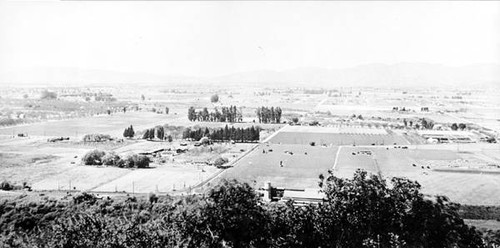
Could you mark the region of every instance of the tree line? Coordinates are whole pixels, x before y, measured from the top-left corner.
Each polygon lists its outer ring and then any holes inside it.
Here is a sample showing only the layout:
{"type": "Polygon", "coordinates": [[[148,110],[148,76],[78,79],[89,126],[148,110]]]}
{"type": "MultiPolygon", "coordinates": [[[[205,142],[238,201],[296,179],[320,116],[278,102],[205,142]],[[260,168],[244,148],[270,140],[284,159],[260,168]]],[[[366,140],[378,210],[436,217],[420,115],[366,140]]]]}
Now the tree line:
{"type": "Polygon", "coordinates": [[[371,247],[486,247],[497,243],[498,239],[483,239],[480,232],[464,223],[457,211],[457,204],[451,203],[444,197],[429,198],[422,196],[419,183],[403,178],[391,178],[390,184],[377,175],[369,175],[359,170],[352,179],[338,178],[331,173],[320,179],[321,190],[326,196],[322,203],[295,207],[292,202],[264,204],[260,202],[257,192],[247,184],[231,180],[223,180],[203,194],[177,197],[151,195],[143,201],[131,196],[127,200],[99,199],[95,195],[85,193],[74,196],[72,201],[57,202],[52,200],[19,205],[13,200],[0,201],[0,247],[218,247],[311,247],[341,247],[345,248],[371,247]]]}
{"type": "Polygon", "coordinates": [[[157,127],[146,129],[145,132],[143,134],[142,139],[152,140],[156,138],[157,139],[162,140],[166,140],[170,142],[174,141],[173,140],[173,138],[171,134],[167,134],[166,130],[164,126],[155,126],[157,127]]]}
{"type": "Polygon", "coordinates": [[[282,115],[282,109],[279,107],[270,107],[272,108],[265,107],[261,107],[256,109],[256,113],[259,123],[280,123],[282,115]]]}
{"type": "Polygon", "coordinates": [[[213,111],[209,111],[206,107],[201,110],[197,110],[191,106],[188,110],[188,119],[191,121],[198,121],[221,122],[231,122],[229,123],[242,122],[243,120],[242,111],[240,107],[239,111],[236,106],[225,107],[221,107],[220,111],[215,107],[213,111]]]}
{"type": "Polygon", "coordinates": [[[260,127],[254,127],[254,126],[246,128],[235,128],[234,126],[229,128],[227,124],[224,128],[216,129],[203,128],[193,129],[188,128],[184,130],[183,135],[183,139],[199,140],[204,137],[208,137],[213,141],[225,142],[223,141],[248,142],[254,142],[260,140],[260,127]]]}

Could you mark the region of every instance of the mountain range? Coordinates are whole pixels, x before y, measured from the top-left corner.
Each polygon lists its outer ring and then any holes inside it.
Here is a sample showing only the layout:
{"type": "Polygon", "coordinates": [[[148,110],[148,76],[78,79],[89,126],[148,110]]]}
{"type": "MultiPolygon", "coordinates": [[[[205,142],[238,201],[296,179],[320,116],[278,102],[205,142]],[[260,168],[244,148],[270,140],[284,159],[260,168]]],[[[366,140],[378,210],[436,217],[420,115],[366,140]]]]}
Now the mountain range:
{"type": "Polygon", "coordinates": [[[397,64],[368,64],[342,69],[328,69],[316,67],[299,68],[281,71],[263,70],[236,73],[213,77],[198,77],[163,75],[143,73],[118,72],[114,71],[71,68],[36,68],[20,71],[0,74],[0,85],[9,85],[70,86],[131,84],[140,85],[187,84],[208,84],[213,83],[222,84],[231,83],[238,84],[303,86],[314,87],[427,87],[439,86],[461,88],[490,87],[500,87],[500,64],[478,64],[466,66],[454,67],[435,64],[421,63],[399,63],[397,64]]]}

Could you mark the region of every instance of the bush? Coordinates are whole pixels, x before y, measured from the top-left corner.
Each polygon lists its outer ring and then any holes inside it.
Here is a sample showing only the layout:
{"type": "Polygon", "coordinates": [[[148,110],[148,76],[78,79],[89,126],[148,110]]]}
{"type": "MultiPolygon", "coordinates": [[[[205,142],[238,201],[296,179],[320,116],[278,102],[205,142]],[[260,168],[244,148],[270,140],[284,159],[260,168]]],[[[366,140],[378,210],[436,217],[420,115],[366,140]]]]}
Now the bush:
{"type": "Polygon", "coordinates": [[[213,103],[217,103],[219,100],[219,96],[216,94],[215,94],[211,96],[211,102],[213,103]]]}
{"type": "Polygon", "coordinates": [[[88,202],[92,204],[96,202],[97,201],[97,197],[95,195],[84,192],[79,194],[73,197],[73,201],[75,204],[79,204],[83,202],[88,202]]]}
{"type": "Polygon", "coordinates": [[[84,142],[103,142],[113,140],[110,135],[104,134],[88,134],[84,136],[83,139],[84,142]]]}
{"type": "Polygon", "coordinates": [[[136,168],[145,168],[149,167],[150,159],[146,156],[137,155],[135,158],[136,158],[134,162],[135,162],[134,164],[136,168]]]}
{"type": "Polygon", "coordinates": [[[102,163],[105,165],[111,165],[120,167],[119,164],[124,161],[118,155],[113,152],[110,152],[106,154],[102,157],[102,163]]]}
{"type": "Polygon", "coordinates": [[[85,165],[102,165],[103,163],[103,158],[106,154],[105,152],[97,149],[89,152],[83,156],[82,161],[85,165]]]}
{"type": "Polygon", "coordinates": [[[143,156],[135,154],[129,156],[125,159],[123,159],[118,155],[113,152],[106,153],[106,152],[97,149],[87,153],[83,156],[82,161],[85,165],[101,165],[114,166],[122,168],[145,168],[149,167],[150,160],[147,156],[143,156]]]}
{"type": "Polygon", "coordinates": [[[140,155],[134,154],[130,156],[124,161],[124,167],[131,168],[148,168],[149,166],[150,161],[148,157],[140,155]]]}
{"type": "Polygon", "coordinates": [[[49,90],[45,90],[41,92],[41,97],[39,97],[43,100],[57,99],[57,93],[48,91],[49,90]]]}
{"type": "Polygon", "coordinates": [[[12,190],[13,188],[13,184],[12,186],[9,182],[5,181],[2,181],[4,182],[0,183],[0,190],[7,190],[5,191],[12,190]]]}
{"type": "Polygon", "coordinates": [[[218,157],[214,162],[215,167],[216,166],[220,166],[227,163],[228,162],[230,161],[226,158],[222,157],[218,157]]]}

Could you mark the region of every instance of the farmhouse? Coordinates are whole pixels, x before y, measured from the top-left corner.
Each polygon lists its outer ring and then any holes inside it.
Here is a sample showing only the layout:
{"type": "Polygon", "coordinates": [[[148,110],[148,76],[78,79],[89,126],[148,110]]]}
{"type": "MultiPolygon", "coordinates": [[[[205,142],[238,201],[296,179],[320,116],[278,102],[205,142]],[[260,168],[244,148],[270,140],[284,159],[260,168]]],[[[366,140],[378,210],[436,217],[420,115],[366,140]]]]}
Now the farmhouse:
{"type": "Polygon", "coordinates": [[[259,188],[257,191],[261,196],[263,201],[269,202],[273,201],[286,202],[292,200],[294,204],[299,206],[314,203],[312,204],[323,202],[325,195],[316,189],[290,189],[279,187],[272,187],[270,182],[266,182],[263,188],[259,188]]]}
{"type": "Polygon", "coordinates": [[[474,143],[475,141],[475,136],[473,133],[466,131],[451,131],[431,130],[420,130],[418,133],[424,138],[428,140],[435,140],[439,143],[474,143]]]}

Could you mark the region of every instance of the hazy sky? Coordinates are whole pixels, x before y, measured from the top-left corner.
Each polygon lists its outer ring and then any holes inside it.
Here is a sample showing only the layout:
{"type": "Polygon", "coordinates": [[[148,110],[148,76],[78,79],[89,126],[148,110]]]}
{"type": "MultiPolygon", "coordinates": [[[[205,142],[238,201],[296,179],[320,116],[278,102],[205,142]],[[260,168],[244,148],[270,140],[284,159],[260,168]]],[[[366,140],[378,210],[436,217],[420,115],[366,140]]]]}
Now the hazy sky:
{"type": "Polygon", "coordinates": [[[260,2],[197,2],[149,1],[145,2],[119,1],[96,2],[92,1],[18,1],[12,2],[0,0],[0,73],[32,67],[71,67],[165,74],[179,74],[191,76],[211,76],[236,72],[266,69],[283,70],[299,67],[342,68],[369,63],[428,62],[455,66],[476,63],[500,63],[500,2],[431,2],[427,1],[389,2],[324,2],[260,2]]]}

